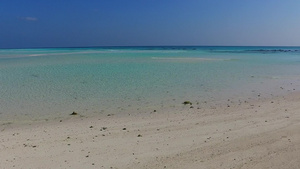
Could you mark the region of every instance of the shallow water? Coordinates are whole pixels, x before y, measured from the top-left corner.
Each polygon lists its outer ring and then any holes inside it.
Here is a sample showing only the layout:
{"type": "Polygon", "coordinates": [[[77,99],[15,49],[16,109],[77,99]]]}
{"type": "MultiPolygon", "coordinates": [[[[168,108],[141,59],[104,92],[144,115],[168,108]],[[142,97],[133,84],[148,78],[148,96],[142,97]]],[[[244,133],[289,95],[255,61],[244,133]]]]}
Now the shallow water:
{"type": "Polygon", "coordinates": [[[0,56],[0,114],[2,121],[13,121],[24,120],[29,121],[68,116],[71,112],[76,111],[86,116],[97,114],[107,114],[112,113],[117,114],[140,113],[171,108],[175,110],[186,100],[202,102],[207,101],[217,102],[230,98],[242,99],[256,96],[259,93],[263,93],[266,97],[272,94],[281,94],[284,90],[279,90],[282,86],[290,90],[299,90],[300,70],[300,48],[296,47],[111,47],[109,48],[60,48],[38,49],[0,49],[0,56]]]}

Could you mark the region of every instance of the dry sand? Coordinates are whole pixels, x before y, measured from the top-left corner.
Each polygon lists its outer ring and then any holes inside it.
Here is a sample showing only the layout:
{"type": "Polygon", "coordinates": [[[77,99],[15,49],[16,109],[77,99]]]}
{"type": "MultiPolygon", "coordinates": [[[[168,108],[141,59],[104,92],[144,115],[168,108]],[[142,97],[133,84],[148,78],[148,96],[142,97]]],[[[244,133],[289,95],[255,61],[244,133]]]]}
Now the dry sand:
{"type": "Polygon", "coordinates": [[[43,169],[48,168],[108,168],[117,169],[126,168],[130,169],[135,168],[139,169],[146,168],[152,169],[161,168],[181,169],[185,168],[194,169],[211,168],[220,169],[224,168],[263,169],[271,168],[278,169],[300,169],[300,93],[293,93],[288,95],[260,101],[240,102],[226,104],[210,108],[203,108],[199,105],[193,104],[194,108],[186,105],[181,112],[157,112],[141,115],[120,116],[116,115],[101,117],[86,118],[79,115],[72,116],[68,119],[19,126],[12,124],[3,124],[0,128],[0,169],[25,168],[39,168],[43,169]]]}

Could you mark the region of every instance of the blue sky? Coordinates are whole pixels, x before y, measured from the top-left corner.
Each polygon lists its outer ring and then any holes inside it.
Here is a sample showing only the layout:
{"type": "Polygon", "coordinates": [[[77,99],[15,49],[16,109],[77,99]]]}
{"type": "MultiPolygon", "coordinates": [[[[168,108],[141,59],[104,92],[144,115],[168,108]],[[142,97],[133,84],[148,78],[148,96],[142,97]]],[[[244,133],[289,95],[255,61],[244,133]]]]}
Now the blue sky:
{"type": "Polygon", "coordinates": [[[0,48],[54,47],[89,46],[137,46],[180,45],[223,45],[280,46],[284,45],[289,46],[300,46],[300,0],[294,0],[175,0],[61,0],[0,0],[0,48]]]}

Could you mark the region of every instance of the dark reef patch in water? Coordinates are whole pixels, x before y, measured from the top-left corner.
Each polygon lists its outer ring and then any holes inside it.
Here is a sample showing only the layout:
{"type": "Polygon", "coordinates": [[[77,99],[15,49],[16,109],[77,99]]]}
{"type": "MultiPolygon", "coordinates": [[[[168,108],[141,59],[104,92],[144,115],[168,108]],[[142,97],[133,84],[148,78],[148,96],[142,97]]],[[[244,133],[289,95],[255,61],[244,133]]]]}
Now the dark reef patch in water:
{"type": "Polygon", "coordinates": [[[295,52],[300,52],[300,50],[296,49],[255,49],[251,50],[210,50],[210,52],[215,53],[259,53],[263,54],[274,53],[286,53],[290,52],[288,53],[295,52]]]}
{"type": "Polygon", "coordinates": [[[278,49],[268,50],[264,49],[260,49],[258,50],[246,50],[246,52],[255,52],[266,53],[270,53],[285,52],[298,52],[299,50],[284,49],[278,49]]]}

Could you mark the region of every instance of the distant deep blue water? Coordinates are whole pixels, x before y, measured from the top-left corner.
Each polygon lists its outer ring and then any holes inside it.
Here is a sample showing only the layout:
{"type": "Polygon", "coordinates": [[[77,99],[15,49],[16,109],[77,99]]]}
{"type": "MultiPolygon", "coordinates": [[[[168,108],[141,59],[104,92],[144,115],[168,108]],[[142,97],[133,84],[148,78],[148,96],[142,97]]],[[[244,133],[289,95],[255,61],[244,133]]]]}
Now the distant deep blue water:
{"type": "Polygon", "coordinates": [[[112,113],[116,114],[143,113],[155,110],[166,110],[179,111],[182,106],[181,103],[186,100],[190,100],[194,102],[218,102],[229,98],[234,100],[253,97],[260,93],[267,98],[271,94],[282,94],[280,87],[284,86],[288,90],[299,90],[300,78],[300,47],[187,47],[170,46],[166,47],[131,47],[55,48],[25,49],[0,49],[0,120],[5,121],[32,120],[67,116],[71,112],[76,111],[86,116],[112,113]]]}

